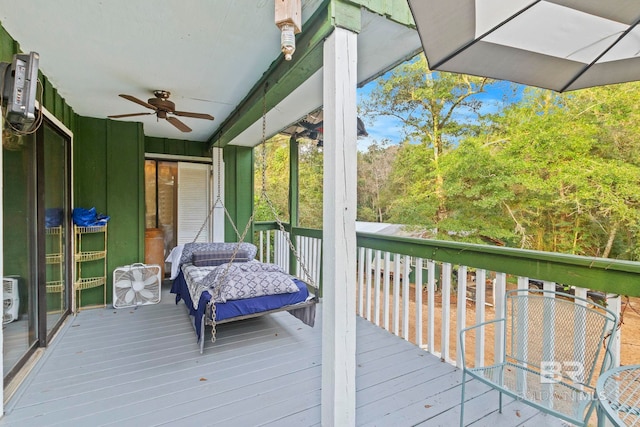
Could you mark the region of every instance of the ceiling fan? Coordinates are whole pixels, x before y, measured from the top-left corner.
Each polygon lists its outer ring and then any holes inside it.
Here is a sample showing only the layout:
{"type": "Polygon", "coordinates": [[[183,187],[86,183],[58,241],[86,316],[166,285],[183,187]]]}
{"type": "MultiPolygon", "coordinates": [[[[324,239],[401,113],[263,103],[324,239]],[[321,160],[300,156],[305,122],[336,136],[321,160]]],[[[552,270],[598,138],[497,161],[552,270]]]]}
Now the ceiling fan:
{"type": "Polygon", "coordinates": [[[165,119],[179,130],[183,132],[191,132],[192,129],[174,116],[188,117],[201,119],[214,120],[214,117],[208,114],[179,111],[175,111],[175,103],[169,100],[170,92],[163,90],[157,90],[153,92],[155,97],[150,99],[146,102],[130,95],[124,94],[118,96],[150,109],[154,110],[154,112],[133,113],[127,114],[113,115],[107,116],[110,118],[118,118],[156,114],[158,119],[165,119]]]}

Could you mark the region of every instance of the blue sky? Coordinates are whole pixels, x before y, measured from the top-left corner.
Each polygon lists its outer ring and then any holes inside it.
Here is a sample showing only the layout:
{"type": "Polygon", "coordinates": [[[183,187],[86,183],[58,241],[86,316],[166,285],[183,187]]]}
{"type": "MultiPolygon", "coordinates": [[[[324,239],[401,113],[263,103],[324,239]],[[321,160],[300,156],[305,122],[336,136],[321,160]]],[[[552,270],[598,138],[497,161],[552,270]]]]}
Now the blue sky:
{"type": "MultiPolygon", "coordinates": [[[[373,119],[366,117],[360,117],[364,120],[366,129],[369,135],[368,137],[360,137],[358,140],[358,151],[365,151],[374,142],[380,143],[385,140],[389,140],[393,144],[398,144],[402,138],[402,123],[399,119],[389,116],[380,116],[373,119]]],[[[482,101],[483,105],[480,113],[485,114],[495,112],[506,103],[516,102],[521,96],[523,86],[517,85],[517,92],[514,96],[512,83],[504,81],[498,81],[490,86],[486,92],[477,96],[482,101]]],[[[357,90],[358,102],[367,97],[376,84],[376,81],[374,81],[357,90]]],[[[466,118],[471,121],[476,119],[475,115],[466,118]]],[[[458,118],[462,119],[463,115],[458,118]]]]}

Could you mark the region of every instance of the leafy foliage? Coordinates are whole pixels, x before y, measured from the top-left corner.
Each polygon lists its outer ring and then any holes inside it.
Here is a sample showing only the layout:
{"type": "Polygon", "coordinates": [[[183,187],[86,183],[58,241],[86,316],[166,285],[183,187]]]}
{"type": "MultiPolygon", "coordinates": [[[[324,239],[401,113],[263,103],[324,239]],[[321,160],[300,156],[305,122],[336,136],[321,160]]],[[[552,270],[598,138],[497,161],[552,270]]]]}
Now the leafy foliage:
{"type": "MultiPolygon", "coordinates": [[[[383,77],[360,107],[369,118],[389,114],[404,123],[398,146],[386,141],[375,143],[358,155],[358,220],[410,224],[429,237],[487,243],[573,254],[640,260],[640,83],[631,83],[561,94],[538,89],[527,88],[518,99],[503,105],[491,114],[481,115],[481,103],[477,97],[493,82],[473,77],[429,72],[423,57],[419,57],[383,77]]],[[[319,229],[322,225],[322,152],[302,140],[299,147],[300,225],[319,229]]],[[[268,192],[280,215],[286,218],[288,210],[288,137],[271,139],[266,155],[268,192]]],[[[271,220],[261,201],[257,206],[260,219],[271,220]]],[[[260,168],[256,166],[256,184],[260,182],[260,168]]]]}

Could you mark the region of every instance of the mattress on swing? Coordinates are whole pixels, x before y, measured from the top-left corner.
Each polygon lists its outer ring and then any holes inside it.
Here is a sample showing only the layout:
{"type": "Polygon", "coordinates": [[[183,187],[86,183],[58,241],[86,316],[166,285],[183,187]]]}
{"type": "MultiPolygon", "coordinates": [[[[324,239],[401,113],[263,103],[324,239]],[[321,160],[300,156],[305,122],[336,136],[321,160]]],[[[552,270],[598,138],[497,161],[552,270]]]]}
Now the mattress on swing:
{"type": "MultiPolygon", "coordinates": [[[[235,318],[266,312],[290,306],[292,310],[296,308],[295,305],[301,305],[315,299],[314,295],[309,292],[306,284],[298,279],[292,278],[298,289],[298,292],[285,293],[232,300],[228,300],[223,303],[215,303],[216,311],[216,322],[229,321],[235,318]]],[[[200,281],[217,267],[197,267],[186,263],[182,268],[173,282],[171,292],[176,295],[176,305],[182,298],[194,319],[194,324],[198,340],[200,340],[201,332],[201,321],[205,313],[206,306],[210,303],[212,296],[208,291],[201,289],[200,281]]],[[[306,324],[313,327],[315,318],[315,309],[301,313],[291,313],[306,324]]]]}
{"type": "Polygon", "coordinates": [[[255,258],[257,252],[257,248],[254,244],[246,242],[238,243],[220,243],[222,242],[212,243],[195,242],[178,245],[173,248],[164,261],[171,264],[171,272],[170,279],[175,280],[180,272],[182,265],[192,263],[194,254],[202,254],[203,252],[214,253],[225,253],[225,256],[219,258],[221,264],[226,258],[230,258],[229,254],[237,253],[237,251],[242,251],[247,260],[251,260],[255,258]]]}

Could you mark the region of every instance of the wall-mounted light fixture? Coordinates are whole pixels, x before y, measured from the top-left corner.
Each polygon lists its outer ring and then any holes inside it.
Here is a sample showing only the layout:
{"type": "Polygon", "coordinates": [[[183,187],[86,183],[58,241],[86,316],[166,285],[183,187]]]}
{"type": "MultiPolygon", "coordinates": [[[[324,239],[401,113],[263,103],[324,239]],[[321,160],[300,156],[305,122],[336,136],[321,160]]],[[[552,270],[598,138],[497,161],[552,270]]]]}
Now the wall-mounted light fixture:
{"type": "Polygon", "coordinates": [[[301,0],[275,0],[275,23],[281,31],[281,49],[287,61],[291,60],[292,56],[295,51],[295,35],[301,31],[301,0]]]}

